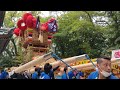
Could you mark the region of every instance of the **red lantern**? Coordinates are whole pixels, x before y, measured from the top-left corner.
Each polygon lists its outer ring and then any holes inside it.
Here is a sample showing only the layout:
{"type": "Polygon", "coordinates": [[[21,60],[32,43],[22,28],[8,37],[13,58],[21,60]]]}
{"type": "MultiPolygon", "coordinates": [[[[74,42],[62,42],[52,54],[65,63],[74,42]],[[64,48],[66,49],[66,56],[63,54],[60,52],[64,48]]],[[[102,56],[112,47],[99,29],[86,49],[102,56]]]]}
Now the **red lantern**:
{"type": "Polygon", "coordinates": [[[28,16],[32,16],[32,14],[30,13],[25,13],[22,18],[24,19],[22,20],[26,23],[27,18],[28,16]]]}
{"type": "Polygon", "coordinates": [[[26,24],[28,28],[33,28],[33,16],[28,16],[26,20],[26,24]]]}
{"type": "Polygon", "coordinates": [[[18,21],[17,24],[18,28],[22,30],[26,30],[27,28],[27,27],[24,21],[22,20],[24,19],[22,19],[18,21]]]}
{"type": "Polygon", "coordinates": [[[17,29],[14,29],[14,33],[17,37],[18,36],[20,35],[21,37],[21,30],[19,28],[15,28],[17,29]]]}

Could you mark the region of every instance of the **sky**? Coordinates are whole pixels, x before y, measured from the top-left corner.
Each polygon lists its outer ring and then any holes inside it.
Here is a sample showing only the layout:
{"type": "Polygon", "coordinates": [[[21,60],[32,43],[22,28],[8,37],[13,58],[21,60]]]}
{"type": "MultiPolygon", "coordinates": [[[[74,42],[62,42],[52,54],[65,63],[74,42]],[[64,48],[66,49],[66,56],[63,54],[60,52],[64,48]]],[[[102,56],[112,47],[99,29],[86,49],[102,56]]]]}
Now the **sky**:
{"type": "Polygon", "coordinates": [[[59,17],[60,15],[64,13],[61,11],[54,12],[50,13],[50,11],[41,11],[42,15],[40,16],[47,17],[50,15],[50,14],[56,17],[56,12],[59,17]]]}
{"type": "Polygon", "coordinates": [[[43,15],[41,16],[45,17],[48,17],[49,15],[49,11],[41,11],[43,15]]]}
{"type": "MultiPolygon", "coordinates": [[[[48,17],[49,15],[49,11],[41,11],[42,15],[39,15],[43,17],[48,17]]],[[[30,13],[32,11],[27,11],[25,12],[30,13]]]]}

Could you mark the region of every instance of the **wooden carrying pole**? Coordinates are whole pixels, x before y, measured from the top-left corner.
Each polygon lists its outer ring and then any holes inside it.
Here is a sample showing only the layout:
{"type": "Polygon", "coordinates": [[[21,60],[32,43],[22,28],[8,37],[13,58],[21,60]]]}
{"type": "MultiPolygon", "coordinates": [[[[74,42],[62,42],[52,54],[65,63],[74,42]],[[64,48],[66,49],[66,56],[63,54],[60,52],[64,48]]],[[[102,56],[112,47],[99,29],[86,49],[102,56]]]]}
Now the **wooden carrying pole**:
{"type": "MultiPolygon", "coordinates": [[[[82,60],[86,59],[85,55],[78,55],[80,56],[76,56],[65,59],[63,59],[64,62],[68,64],[75,62],[78,60],[82,60]]],[[[57,61],[49,64],[53,65],[52,66],[52,68],[54,68],[58,66],[65,66],[65,64],[61,61],[59,60],[57,61]]],[[[34,68],[30,70],[31,73],[35,72],[34,71],[34,68]]],[[[41,66],[42,69],[44,66],[41,66]]]]}
{"type": "MultiPolygon", "coordinates": [[[[85,55],[78,55],[80,56],[76,56],[65,59],[63,59],[64,62],[68,64],[75,62],[78,60],[82,60],[86,59],[85,55]]],[[[58,61],[51,63],[49,64],[51,64],[53,68],[60,65],[61,66],[65,66],[65,65],[62,61],[58,60],[58,61]]]]}
{"type": "Polygon", "coordinates": [[[16,72],[14,73],[19,73],[25,70],[27,70],[32,67],[36,65],[46,61],[47,60],[51,57],[51,53],[47,53],[49,54],[46,54],[42,56],[41,56],[38,58],[27,63],[19,67],[14,70],[16,72]]]}

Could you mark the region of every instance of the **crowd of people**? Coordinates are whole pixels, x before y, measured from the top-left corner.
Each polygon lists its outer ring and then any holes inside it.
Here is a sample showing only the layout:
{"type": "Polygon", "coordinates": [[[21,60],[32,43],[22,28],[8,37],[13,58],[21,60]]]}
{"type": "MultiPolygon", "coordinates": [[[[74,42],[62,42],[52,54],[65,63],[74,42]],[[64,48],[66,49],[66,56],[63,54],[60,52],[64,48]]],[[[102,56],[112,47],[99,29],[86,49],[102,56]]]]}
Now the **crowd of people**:
{"type": "Polygon", "coordinates": [[[101,57],[97,59],[97,66],[96,64],[97,70],[89,74],[87,78],[85,78],[85,76],[84,72],[80,71],[76,69],[71,69],[73,70],[68,71],[68,67],[66,66],[65,68],[64,66],[63,73],[58,73],[58,75],[55,75],[54,72],[61,66],[58,66],[54,68],[52,66],[50,63],[47,63],[45,64],[43,69],[39,67],[35,67],[35,71],[32,73],[31,73],[26,70],[20,73],[18,73],[12,72],[12,73],[5,69],[6,70],[1,70],[0,77],[0,79],[117,79],[119,78],[115,76],[111,71],[112,71],[111,68],[111,59],[107,57],[101,57]]]}
{"type": "Polygon", "coordinates": [[[18,73],[12,72],[12,73],[7,70],[8,69],[2,70],[1,69],[0,78],[1,79],[84,79],[84,73],[80,71],[78,72],[79,71],[75,69],[68,72],[67,69],[68,71],[68,67],[66,67],[68,66],[64,67],[63,73],[60,74],[59,72],[58,75],[55,76],[54,73],[60,66],[58,66],[54,68],[51,67],[53,66],[48,63],[47,62],[44,66],[44,69],[37,67],[35,67],[35,69],[33,73],[31,73],[26,70],[22,72],[18,73]]]}

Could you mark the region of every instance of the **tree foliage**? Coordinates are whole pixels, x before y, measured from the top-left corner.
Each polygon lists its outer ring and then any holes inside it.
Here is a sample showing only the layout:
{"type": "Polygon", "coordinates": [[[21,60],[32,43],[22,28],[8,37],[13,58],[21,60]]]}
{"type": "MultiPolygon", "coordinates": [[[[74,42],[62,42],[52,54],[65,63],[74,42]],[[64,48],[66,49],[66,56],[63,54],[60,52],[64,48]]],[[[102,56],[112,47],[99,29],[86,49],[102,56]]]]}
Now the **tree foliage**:
{"type": "Polygon", "coordinates": [[[102,53],[103,51],[107,46],[106,40],[107,38],[104,33],[105,33],[106,29],[106,28],[96,24],[96,23],[93,22],[93,18],[104,15],[103,11],[102,13],[95,11],[97,12],[89,11],[72,11],[59,17],[58,21],[59,27],[58,33],[55,36],[54,42],[57,44],[56,53],[58,52],[58,55],[60,52],[60,56],[63,57],[68,57],[76,55],[86,54],[90,55],[90,57],[94,58],[99,57],[102,53]]]}

